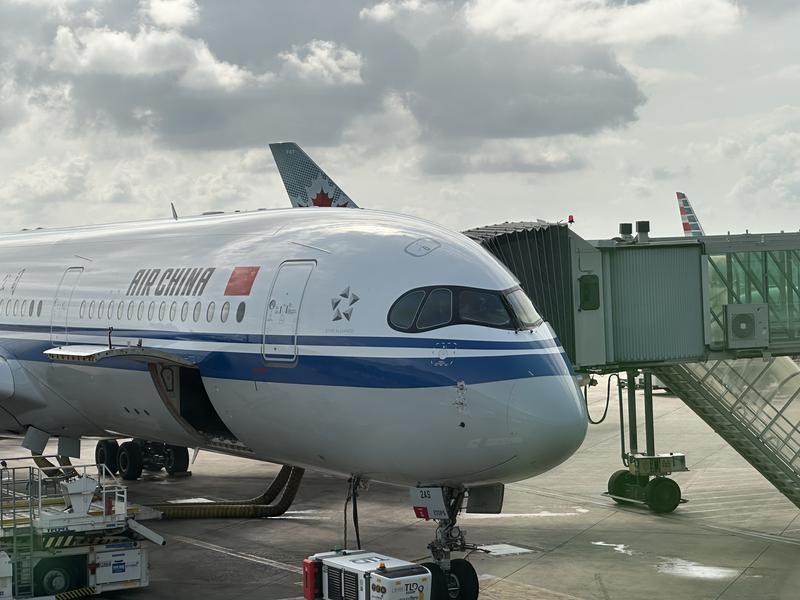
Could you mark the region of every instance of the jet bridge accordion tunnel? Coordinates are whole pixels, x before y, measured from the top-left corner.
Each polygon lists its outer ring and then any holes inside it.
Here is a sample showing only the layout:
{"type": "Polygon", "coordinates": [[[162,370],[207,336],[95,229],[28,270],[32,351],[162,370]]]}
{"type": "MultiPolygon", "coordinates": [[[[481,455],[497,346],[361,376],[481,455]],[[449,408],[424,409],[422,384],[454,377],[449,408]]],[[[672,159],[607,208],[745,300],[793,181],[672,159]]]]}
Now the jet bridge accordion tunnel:
{"type": "Polygon", "coordinates": [[[800,233],[737,234],[721,236],[650,238],[648,222],[638,222],[635,235],[631,224],[621,224],[619,236],[602,240],[585,241],[564,223],[512,222],[464,232],[502,262],[517,278],[544,318],[551,324],[578,374],[627,372],[629,384],[638,370],[645,371],[645,412],[647,454],[637,452],[635,385],[628,385],[629,452],[625,450],[622,426],[622,458],[627,469],[616,472],[609,482],[609,494],[617,500],[648,502],[647,489],[669,472],[686,469],[672,460],[670,468],[652,470],[657,458],[683,455],[655,455],[650,375],[656,376],[779,490],[800,508],[800,369],[791,359],[778,357],[800,355],[800,233]]]}

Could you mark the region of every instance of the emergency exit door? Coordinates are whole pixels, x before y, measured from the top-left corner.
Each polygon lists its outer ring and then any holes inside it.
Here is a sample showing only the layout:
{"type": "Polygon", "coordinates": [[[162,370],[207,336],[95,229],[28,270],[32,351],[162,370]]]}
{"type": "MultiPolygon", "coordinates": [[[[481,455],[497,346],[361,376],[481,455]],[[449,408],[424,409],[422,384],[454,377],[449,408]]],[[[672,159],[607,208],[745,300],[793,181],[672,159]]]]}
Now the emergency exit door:
{"type": "Polygon", "coordinates": [[[316,263],[309,261],[287,261],[281,265],[275,278],[267,303],[262,349],[264,358],[271,362],[280,361],[290,363],[297,359],[297,334],[303,298],[307,284],[316,263]]]}
{"type": "Polygon", "coordinates": [[[70,310],[73,294],[79,279],[83,271],[83,267],[73,267],[67,269],[63,275],[57,289],[52,311],[51,316],[51,344],[55,346],[69,345],[69,332],[70,310]]]}

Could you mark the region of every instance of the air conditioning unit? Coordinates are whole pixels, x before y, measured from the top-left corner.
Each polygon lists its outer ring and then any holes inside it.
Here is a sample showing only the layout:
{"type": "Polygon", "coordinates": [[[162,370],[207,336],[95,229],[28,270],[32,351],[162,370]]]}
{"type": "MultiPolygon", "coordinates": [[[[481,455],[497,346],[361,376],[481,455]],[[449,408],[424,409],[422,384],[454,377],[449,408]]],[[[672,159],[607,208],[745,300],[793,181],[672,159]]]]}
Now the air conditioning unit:
{"type": "Polygon", "coordinates": [[[727,349],[736,349],[763,348],[769,346],[769,327],[768,308],[767,304],[729,304],[725,306],[727,349]]]}

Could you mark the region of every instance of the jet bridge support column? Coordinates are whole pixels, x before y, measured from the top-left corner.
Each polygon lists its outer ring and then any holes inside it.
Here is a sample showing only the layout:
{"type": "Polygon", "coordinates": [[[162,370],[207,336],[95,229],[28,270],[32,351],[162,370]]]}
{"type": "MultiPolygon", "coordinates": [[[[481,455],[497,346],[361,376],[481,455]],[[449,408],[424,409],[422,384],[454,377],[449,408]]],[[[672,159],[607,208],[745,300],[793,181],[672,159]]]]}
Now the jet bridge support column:
{"type": "MultiPolygon", "coordinates": [[[[633,503],[645,504],[655,512],[662,513],[672,512],[681,502],[681,490],[676,482],[666,477],[673,472],[685,470],[685,455],[674,453],[656,456],[655,447],[654,416],[652,390],[652,374],[648,372],[643,373],[645,431],[646,454],[638,451],[638,425],[636,387],[636,371],[631,370],[626,372],[627,385],[629,453],[624,451],[625,423],[620,423],[623,442],[623,462],[628,468],[614,472],[608,481],[608,495],[620,504],[633,503]]],[[[623,398],[620,394],[620,405],[623,398]]]]}

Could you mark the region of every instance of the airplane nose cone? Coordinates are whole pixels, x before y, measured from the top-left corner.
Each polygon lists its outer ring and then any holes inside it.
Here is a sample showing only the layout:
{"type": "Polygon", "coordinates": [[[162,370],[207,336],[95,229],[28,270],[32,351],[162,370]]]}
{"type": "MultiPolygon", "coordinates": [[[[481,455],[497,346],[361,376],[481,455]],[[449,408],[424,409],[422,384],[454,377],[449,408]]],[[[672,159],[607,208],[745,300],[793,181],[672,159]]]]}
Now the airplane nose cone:
{"type": "Polygon", "coordinates": [[[511,394],[509,405],[509,428],[512,436],[517,436],[522,439],[520,459],[527,476],[538,474],[554,467],[569,458],[580,446],[585,438],[588,422],[583,395],[572,376],[535,377],[518,382],[511,394]]]}

